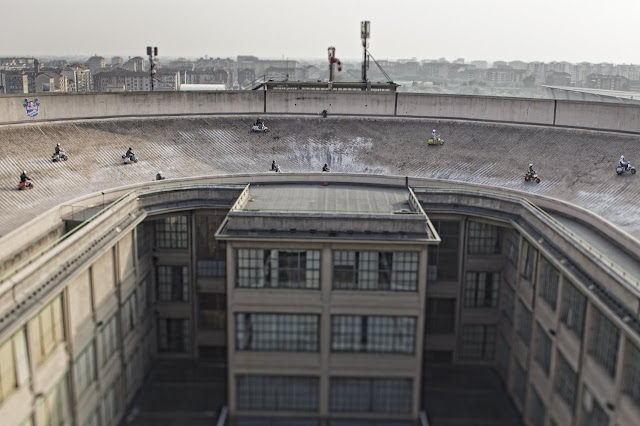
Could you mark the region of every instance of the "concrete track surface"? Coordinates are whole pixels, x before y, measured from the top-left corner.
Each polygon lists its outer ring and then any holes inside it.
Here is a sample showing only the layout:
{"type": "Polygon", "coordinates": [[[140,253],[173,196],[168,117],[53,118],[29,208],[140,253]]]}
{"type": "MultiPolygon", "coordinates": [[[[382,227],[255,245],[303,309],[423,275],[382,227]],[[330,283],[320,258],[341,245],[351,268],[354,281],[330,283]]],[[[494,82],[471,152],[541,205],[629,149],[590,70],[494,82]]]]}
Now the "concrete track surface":
{"type": "Polygon", "coordinates": [[[267,172],[274,159],[285,172],[320,172],[323,164],[328,163],[332,171],[398,175],[445,179],[486,184],[554,197],[590,209],[640,239],[640,175],[616,175],[615,170],[619,156],[623,154],[636,166],[640,166],[640,136],[582,130],[460,121],[331,117],[266,116],[266,123],[272,131],[265,134],[248,133],[254,116],[213,116],[192,118],[117,119],[0,126],[0,142],[3,152],[0,162],[0,219],[0,237],[56,205],[66,203],[79,196],[109,188],[153,180],[159,169],[169,178],[251,172],[267,172]],[[33,190],[17,191],[18,175],[25,168],[36,184],[33,190]],[[542,179],[540,184],[523,182],[523,174],[529,162],[533,162],[542,179]],[[67,162],[51,163],[50,157],[57,142],[61,143],[70,158],[67,162]],[[123,165],[120,157],[129,146],[133,147],[140,160],[137,164],[123,165]],[[426,140],[434,127],[447,142],[441,146],[427,146],[426,140]]]}

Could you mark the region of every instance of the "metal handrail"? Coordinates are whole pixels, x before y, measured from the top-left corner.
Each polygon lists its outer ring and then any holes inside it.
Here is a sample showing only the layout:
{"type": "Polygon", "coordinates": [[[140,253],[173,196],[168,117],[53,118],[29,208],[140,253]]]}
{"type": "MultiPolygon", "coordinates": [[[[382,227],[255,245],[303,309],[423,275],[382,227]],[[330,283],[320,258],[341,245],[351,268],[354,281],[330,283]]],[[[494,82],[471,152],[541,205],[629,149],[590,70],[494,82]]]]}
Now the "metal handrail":
{"type": "Polygon", "coordinates": [[[452,186],[445,187],[427,186],[412,186],[415,188],[430,190],[466,192],[488,194],[523,202],[528,206],[544,216],[544,218],[560,229],[583,247],[594,254],[599,259],[616,272],[632,284],[640,291],[640,279],[609,258],[573,231],[564,225],[532,201],[525,197],[492,190],[483,189],[467,188],[452,186]]]}

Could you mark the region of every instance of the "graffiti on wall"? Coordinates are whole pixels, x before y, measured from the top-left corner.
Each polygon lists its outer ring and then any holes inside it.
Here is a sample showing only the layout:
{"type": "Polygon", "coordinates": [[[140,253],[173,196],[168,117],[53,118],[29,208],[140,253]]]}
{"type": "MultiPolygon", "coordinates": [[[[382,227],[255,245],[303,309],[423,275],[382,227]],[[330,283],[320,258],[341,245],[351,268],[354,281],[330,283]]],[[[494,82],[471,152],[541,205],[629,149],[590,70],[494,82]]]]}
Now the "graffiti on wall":
{"type": "Polygon", "coordinates": [[[24,101],[24,106],[26,110],[26,113],[28,117],[35,117],[38,115],[40,102],[39,104],[39,98],[35,98],[33,101],[29,101],[29,100],[25,98],[24,101]]]}

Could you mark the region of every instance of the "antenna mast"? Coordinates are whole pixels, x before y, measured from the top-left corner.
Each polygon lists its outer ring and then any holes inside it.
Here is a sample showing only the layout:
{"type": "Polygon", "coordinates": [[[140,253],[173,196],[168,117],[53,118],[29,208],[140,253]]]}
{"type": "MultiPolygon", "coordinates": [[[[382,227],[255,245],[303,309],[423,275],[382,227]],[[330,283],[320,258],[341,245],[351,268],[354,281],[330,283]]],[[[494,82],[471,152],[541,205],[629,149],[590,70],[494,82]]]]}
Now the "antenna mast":
{"type": "Polygon", "coordinates": [[[367,71],[369,68],[368,45],[368,40],[370,37],[370,21],[361,21],[361,35],[363,50],[362,78],[362,82],[367,82],[367,71]]]}

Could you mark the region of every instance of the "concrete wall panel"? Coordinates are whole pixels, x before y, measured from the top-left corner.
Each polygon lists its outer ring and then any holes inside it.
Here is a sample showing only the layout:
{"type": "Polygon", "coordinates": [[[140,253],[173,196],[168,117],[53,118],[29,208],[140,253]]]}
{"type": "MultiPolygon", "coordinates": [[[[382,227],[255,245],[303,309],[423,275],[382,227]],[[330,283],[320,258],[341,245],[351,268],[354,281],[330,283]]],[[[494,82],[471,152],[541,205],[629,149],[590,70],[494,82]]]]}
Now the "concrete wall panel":
{"type": "Polygon", "coordinates": [[[119,276],[121,280],[125,280],[128,276],[134,272],[134,256],[132,239],[133,237],[133,232],[130,232],[118,242],[119,270],[119,276]]]}
{"type": "Polygon", "coordinates": [[[110,249],[100,256],[92,266],[93,278],[93,284],[94,306],[99,307],[105,298],[113,293],[115,285],[113,261],[113,257],[112,250],[110,249]]]}
{"type": "Polygon", "coordinates": [[[557,106],[556,124],[561,126],[582,127],[597,129],[605,129],[635,132],[640,132],[640,107],[633,105],[613,104],[609,104],[597,102],[572,102],[558,101],[557,106]]]}
{"type": "Polygon", "coordinates": [[[445,95],[431,95],[402,93],[398,95],[397,115],[456,118],[525,123],[545,124],[552,125],[554,113],[554,100],[546,100],[469,96],[445,95]]]}
{"type": "Polygon", "coordinates": [[[391,93],[363,92],[347,93],[324,91],[298,91],[282,92],[275,91],[267,93],[266,112],[271,113],[304,113],[319,114],[325,109],[331,114],[393,115],[395,106],[395,95],[391,93]]]}
{"type": "Polygon", "coordinates": [[[76,330],[88,319],[92,311],[90,282],[89,271],[85,270],[74,278],[68,285],[69,308],[70,314],[70,328],[73,336],[76,334],[76,330]]]}

